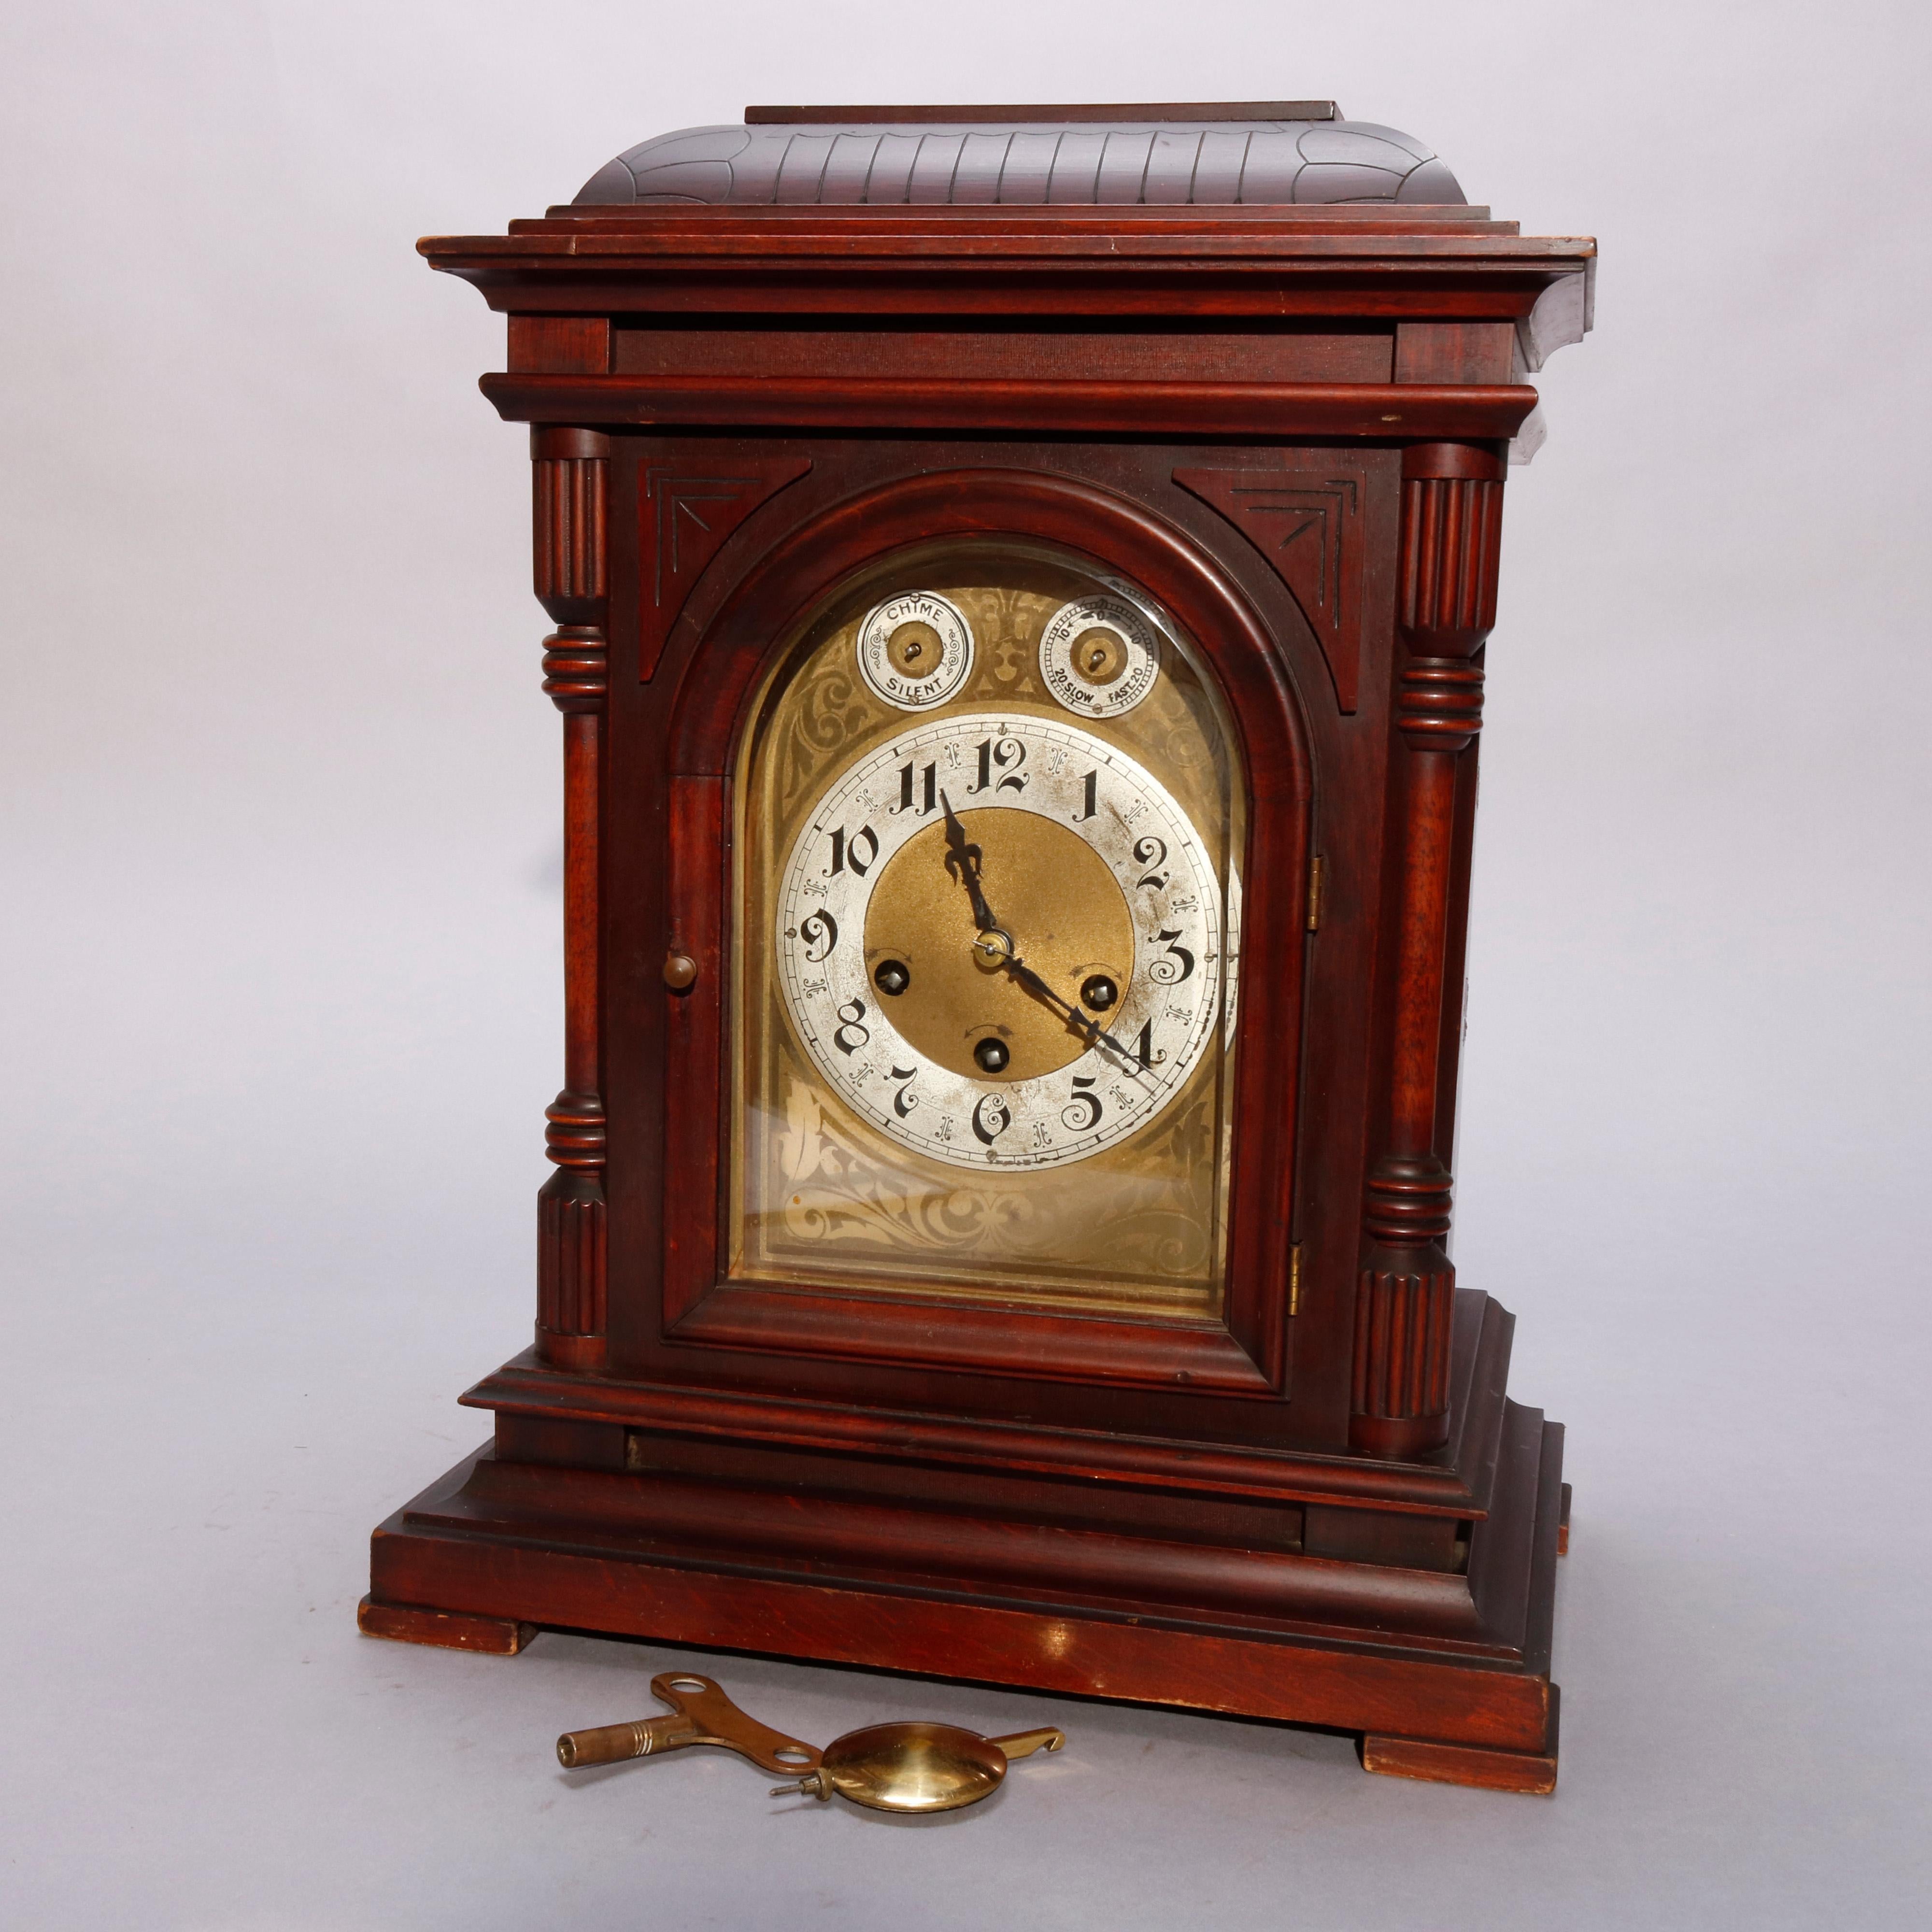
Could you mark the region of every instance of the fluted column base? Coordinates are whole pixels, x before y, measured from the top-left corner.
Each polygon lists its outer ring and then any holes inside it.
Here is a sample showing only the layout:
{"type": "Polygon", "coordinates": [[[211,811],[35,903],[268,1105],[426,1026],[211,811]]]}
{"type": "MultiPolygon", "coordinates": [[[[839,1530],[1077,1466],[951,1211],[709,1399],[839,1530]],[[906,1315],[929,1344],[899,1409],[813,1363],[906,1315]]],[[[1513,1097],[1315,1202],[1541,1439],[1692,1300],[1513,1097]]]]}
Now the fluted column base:
{"type": "Polygon", "coordinates": [[[605,1356],[606,1302],[606,1204],[603,1184],[604,1134],[602,1108],[596,1096],[565,1093],[547,1110],[547,1151],[560,1167],[539,1192],[538,1225],[538,1310],[536,1330],[538,1353],[553,1366],[576,1369],[601,1367],[605,1356]]]}
{"type": "Polygon", "coordinates": [[[1372,1256],[1358,1280],[1354,1388],[1350,1426],[1351,1448],[1384,1456],[1408,1457],[1443,1447],[1449,1435],[1448,1372],[1454,1299],[1454,1270],[1438,1250],[1383,1252],[1372,1256]]]}

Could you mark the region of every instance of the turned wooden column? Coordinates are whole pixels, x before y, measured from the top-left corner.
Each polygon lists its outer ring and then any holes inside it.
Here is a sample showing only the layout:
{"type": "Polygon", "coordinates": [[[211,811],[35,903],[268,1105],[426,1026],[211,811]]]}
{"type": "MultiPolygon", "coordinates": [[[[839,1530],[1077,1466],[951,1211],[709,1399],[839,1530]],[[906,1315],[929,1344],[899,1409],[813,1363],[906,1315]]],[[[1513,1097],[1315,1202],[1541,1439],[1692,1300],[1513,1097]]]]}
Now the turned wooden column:
{"type": "Polygon", "coordinates": [[[544,689],[563,716],[565,1057],[563,1088],[547,1111],[546,1154],[557,1168],[538,1196],[537,1347],[543,1359],[560,1367],[596,1368],[604,1362],[606,1324],[606,1136],[602,1090],[598,912],[602,730],[607,686],[608,437],[586,430],[542,428],[533,430],[535,591],[557,628],[545,641],[544,689]]]}
{"type": "Polygon", "coordinates": [[[1453,1180],[1436,1144],[1448,903],[1454,842],[1458,760],[1480,730],[1484,674],[1480,656],[1494,620],[1504,475],[1503,460],[1488,446],[1430,442],[1405,451],[1397,620],[1403,650],[1395,693],[1402,852],[1393,1035],[1384,1138],[1368,1177],[1357,1306],[1351,1426],[1352,1446],[1384,1456],[1415,1456],[1448,1440],[1454,1271],[1444,1248],[1450,1225],[1453,1180]]]}

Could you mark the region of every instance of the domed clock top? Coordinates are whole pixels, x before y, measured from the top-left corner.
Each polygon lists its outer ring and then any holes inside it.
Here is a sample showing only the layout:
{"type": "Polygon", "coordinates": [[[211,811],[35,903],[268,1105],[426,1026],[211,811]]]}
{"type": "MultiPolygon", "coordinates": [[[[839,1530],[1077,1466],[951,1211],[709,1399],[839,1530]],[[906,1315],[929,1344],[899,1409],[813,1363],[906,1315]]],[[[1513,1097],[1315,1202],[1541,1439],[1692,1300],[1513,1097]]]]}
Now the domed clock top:
{"type": "Polygon", "coordinates": [[[686,202],[706,204],[1320,206],[1355,202],[1462,205],[1466,199],[1451,171],[1425,144],[1392,128],[1341,118],[1332,101],[1252,102],[1220,110],[1194,104],[1104,110],[1104,118],[1070,108],[932,110],[929,118],[908,118],[920,110],[748,108],[745,124],[694,127],[656,136],[625,152],[594,175],[575,197],[578,206],[686,202]]]}

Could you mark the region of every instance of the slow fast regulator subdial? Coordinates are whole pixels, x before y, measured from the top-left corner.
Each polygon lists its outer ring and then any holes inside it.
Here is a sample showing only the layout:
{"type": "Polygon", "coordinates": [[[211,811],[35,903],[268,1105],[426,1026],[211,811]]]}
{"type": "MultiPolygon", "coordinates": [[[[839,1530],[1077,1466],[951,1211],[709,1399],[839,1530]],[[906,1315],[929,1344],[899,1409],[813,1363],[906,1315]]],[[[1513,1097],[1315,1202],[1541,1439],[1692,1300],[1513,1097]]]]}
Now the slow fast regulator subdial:
{"type": "Polygon", "coordinates": [[[783,876],[775,938],[789,1017],[817,1067],[848,1106],[899,1144],[960,1167],[1045,1167],[1083,1160],[1147,1126],[1177,1095],[1216,1035],[1227,971],[1220,878],[1210,853],[1171,794],[1132,757],[1078,728],[1033,717],[989,713],[950,716],[908,732],[847,770],[826,792],[794,844],[783,876]]]}

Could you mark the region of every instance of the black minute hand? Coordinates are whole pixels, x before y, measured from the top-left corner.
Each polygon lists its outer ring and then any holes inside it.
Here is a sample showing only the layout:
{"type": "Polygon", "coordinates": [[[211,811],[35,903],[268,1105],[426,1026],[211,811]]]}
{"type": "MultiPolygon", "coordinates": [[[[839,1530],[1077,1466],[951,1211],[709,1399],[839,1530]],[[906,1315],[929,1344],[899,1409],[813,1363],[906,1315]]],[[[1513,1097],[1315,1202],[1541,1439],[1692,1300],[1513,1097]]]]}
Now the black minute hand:
{"type": "Polygon", "coordinates": [[[963,883],[969,895],[976,930],[982,934],[995,930],[997,923],[985,898],[980,881],[981,848],[967,841],[964,829],[943,790],[940,794],[946,824],[947,849],[945,862],[947,872],[963,883]]]}
{"type": "Polygon", "coordinates": [[[1097,1043],[1108,1047],[1124,1064],[1126,1070],[1138,1078],[1145,1078],[1148,1072],[1130,1049],[1113,1035],[1088,1018],[1015,954],[1006,952],[1000,962],[1012,977],[1062,1014],[1072,1029],[1092,1044],[1097,1043]]]}

